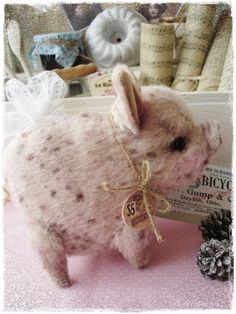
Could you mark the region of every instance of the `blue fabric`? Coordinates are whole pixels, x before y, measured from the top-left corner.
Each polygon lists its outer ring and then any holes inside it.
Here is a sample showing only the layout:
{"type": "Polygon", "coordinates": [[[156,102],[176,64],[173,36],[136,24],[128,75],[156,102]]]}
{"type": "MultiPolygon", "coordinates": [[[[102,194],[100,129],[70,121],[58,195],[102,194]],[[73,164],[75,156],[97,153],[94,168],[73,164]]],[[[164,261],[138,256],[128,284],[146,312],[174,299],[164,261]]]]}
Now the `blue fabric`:
{"type": "Polygon", "coordinates": [[[68,67],[72,66],[79,54],[84,52],[84,48],[81,40],[81,36],[80,32],[68,32],[64,33],[53,33],[36,35],[32,38],[34,42],[30,50],[30,57],[33,63],[36,64],[38,55],[54,55],[57,62],[64,67],[68,67]],[[68,41],[68,45],[71,41],[77,41],[76,45],[72,47],[65,44],[53,44],[48,43],[48,42],[44,44],[45,41],[49,41],[52,40],[63,40],[68,41]]]}

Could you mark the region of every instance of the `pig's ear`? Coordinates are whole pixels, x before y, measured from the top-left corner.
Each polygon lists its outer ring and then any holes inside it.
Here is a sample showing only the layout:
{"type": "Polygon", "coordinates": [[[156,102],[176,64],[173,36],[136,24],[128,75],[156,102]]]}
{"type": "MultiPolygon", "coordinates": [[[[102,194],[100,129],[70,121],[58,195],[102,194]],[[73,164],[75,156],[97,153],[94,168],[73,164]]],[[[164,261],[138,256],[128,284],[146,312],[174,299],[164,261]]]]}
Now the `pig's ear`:
{"type": "Polygon", "coordinates": [[[126,129],[130,130],[133,134],[137,134],[140,128],[140,119],[142,103],[141,95],[140,90],[140,83],[126,65],[118,65],[113,69],[112,77],[113,89],[117,96],[117,99],[114,105],[115,120],[119,125],[122,129],[126,129]]]}

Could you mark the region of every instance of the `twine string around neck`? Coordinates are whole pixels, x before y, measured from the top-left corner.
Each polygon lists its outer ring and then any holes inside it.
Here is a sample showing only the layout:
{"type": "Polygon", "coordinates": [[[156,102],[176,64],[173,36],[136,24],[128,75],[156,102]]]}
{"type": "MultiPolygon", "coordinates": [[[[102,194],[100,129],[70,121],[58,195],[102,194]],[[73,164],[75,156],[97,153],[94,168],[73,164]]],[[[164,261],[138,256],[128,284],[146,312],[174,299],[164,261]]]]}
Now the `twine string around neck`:
{"type": "Polygon", "coordinates": [[[151,224],[153,230],[156,237],[158,243],[161,243],[163,241],[163,237],[160,232],[155,225],[150,210],[150,206],[147,199],[151,196],[160,200],[165,203],[166,207],[162,208],[158,208],[157,211],[164,213],[170,210],[171,206],[169,202],[160,193],[154,192],[150,189],[149,181],[151,177],[151,173],[149,163],[146,159],[142,163],[141,171],[138,170],[131,157],[126,147],[121,141],[118,136],[117,131],[112,115],[110,114],[109,116],[113,129],[116,141],[119,145],[123,153],[135,174],[137,178],[137,185],[130,186],[124,187],[113,187],[105,181],[103,184],[104,190],[108,192],[127,191],[131,191],[135,192],[138,191],[142,191],[143,197],[144,206],[151,224]]]}

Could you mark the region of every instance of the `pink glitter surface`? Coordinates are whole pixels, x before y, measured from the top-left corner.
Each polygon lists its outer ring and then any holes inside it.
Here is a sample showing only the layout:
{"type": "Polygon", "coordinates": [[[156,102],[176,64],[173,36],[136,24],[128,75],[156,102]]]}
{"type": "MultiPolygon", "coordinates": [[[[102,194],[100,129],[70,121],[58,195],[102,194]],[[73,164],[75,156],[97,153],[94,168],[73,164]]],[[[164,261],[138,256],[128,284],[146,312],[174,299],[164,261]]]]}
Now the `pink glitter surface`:
{"type": "Polygon", "coordinates": [[[26,235],[26,229],[20,213],[9,203],[4,209],[5,261],[5,311],[38,310],[67,310],[104,309],[128,311],[139,310],[178,309],[231,309],[232,283],[213,281],[202,276],[196,264],[196,255],[202,242],[200,234],[195,225],[163,219],[158,219],[158,225],[162,233],[166,238],[166,242],[161,246],[157,244],[153,247],[154,257],[150,266],[142,270],[133,269],[117,252],[107,252],[100,255],[82,257],[76,256],[69,258],[69,269],[73,284],[71,288],[65,290],[57,288],[50,280],[31,248],[26,235]]]}

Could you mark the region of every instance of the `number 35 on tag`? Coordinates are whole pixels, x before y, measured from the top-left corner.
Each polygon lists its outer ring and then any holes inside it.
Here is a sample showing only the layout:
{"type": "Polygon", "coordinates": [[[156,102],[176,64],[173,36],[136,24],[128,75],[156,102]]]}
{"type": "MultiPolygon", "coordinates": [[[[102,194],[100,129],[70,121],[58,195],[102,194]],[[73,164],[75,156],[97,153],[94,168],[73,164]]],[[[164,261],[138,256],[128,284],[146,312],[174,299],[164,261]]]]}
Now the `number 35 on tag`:
{"type": "MultiPolygon", "coordinates": [[[[150,220],[148,216],[148,214],[145,208],[143,197],[143,192],[141,191],[137,191],[128,196],[123,205],[122,214],[123,219],[125,223],[129,226],[138,230],[140,230],[144,229],[150,224],[150,220]]],[[[149,208],[150,212],[152,212],[152,208],[149,204],[149,208]]]]}

